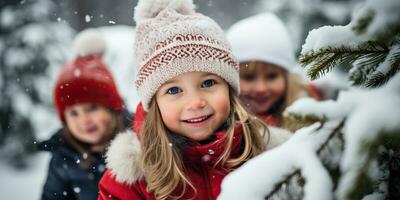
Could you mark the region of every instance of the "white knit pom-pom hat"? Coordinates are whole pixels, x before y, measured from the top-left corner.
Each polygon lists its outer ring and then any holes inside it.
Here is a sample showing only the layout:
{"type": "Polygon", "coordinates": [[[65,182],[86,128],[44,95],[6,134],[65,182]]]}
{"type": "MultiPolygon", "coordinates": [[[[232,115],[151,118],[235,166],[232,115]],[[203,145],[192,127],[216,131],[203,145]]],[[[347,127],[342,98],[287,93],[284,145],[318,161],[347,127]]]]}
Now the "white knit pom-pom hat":
{"type": "Polygon", "coordinates": [[[289,71],[296,66],[295,51],[294,53],[293,43],[287,30],[282,21],[275,15],[271,13],[263,13],[239,21],[232,25],[227,32],[227,38],[231,45],[234,55],[238,58],[239,62],[260,61],[275,64],[289,71]]]}
{"type": "Polygon", "coordinates": [[[221,77],[237,92],[239,92],[239,66],[237,60],[233,55],[224,33],[217,23],[210,18],[194,11],[194,6],[192,0],[139,0],[138,4],[135,9],[136,32],[135,47],[136,66],[138,67],[135,83],[138,94],[141,99],[144,109],[148,110],[150,101],[161,85],[170,79],[187,72],[199,71],[213,73],[221,77]]]}

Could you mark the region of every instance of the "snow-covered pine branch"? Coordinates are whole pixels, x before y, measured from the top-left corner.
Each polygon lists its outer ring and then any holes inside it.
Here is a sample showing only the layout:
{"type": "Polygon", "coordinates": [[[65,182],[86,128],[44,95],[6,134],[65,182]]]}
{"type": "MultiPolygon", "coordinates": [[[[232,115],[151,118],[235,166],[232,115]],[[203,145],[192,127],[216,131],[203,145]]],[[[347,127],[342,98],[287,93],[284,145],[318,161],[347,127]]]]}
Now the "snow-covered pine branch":
{"type": "MultiPolygon", "coordinates": [[[[242,199],[246,197],[250,199],[263,199],[267,196],[273,199],[274,195],[281,195],[277,187],[286,187],[286,183],[290,182],[286,177],[295,178],[295,174],[299,174],[305,179],[304,192],[304,199],[332,199],[336,188],[335,196],[339,199],[358,199],[366,195],[359,186],[363,183],[371,183],[372,191],[387,194],[379,185],[384,183],[387,179],[382,180],[382,174],[377,172],[379,152],[395,147],[400,148],[400,113],[396,109],[400,103],[400,75],[396,75],[386,86],[373,90],[363,90],[355,89],[341,93],[337,101],[320,102],[310,99],[303,99],[296,102],[286,110],[287,115],[293,114],[304,117],[311,115],[328,120],[322,125],[316,124],[300,130],[286,143],[249,161],[226,178],[223,183],[220,199],[242,199]],[[333,137],[328,137],[335,133],[344,135],[344,153],[340,155],[341,151],[331,154],[322,152],[324,148],[333,137]],[[314,180],[325,176],[324,170],[328,173],[326,169],[322,170],[320,166],[332,169],[339,164],[341,172],[340,181],[331,176],[317,186],[313,185],[314,180]],[[346,118],[346,122],[342,129],[338,122],[346,118]],[[312,174],[307,174],[307,169],[315,167],[312,174]],[[339,185],[334,188],[331,183],[339,185]],[[322,195],[319,198],[313,195],[322,195]],[[236,191],[235,188],[242,188],[236,191]],[[390,146],[387,142],[391,141],[390,146]]],[[[291,191],[283,191],[286,193],[291,191]]]]}
{"type": "Polygon", "coordinates": [[[343,64],[353,64],[349,78],[356,85],[364,85],[368,87],[376,87],[384,84],[399,71],[400,59],[399,53],[400,35],[400,5],[400,1],[396,0],[383,0],[381,1],[367,0],[364,6],[354,12],[352,20],[347,26],[325,26],[311,31],[308,36],[305,43],[302,47],[300,62],[308,69],[308,73],[311,79],[316,79],[330,71],[333,67],[343,64]]]}
{"type": "Polygon", "coordinates": [[[400,148],[400,113],[397,108],[400,104],[400,74],[398,74],[386,85],[382,88],[371,90],[366,90],[352,89],[348,91],[340,93],[337,102],[317,102],[311,99],[304,99],[296,102],[286,110],[286,115],[306,116],[311,115],[323,118],[333,119],[346,117],[346,123],[342,131],[344,135],[345,147],[341,164],[342,176],[336,194],[339,199],[351,199],[358,195],[357,188],[363,181],[374,182],[378,180],[378,172],[371,174],[371,170],[376,171],[375,167],[379,153],[382,149],[395,148],[400,148]]]}
{"type": "MultiPolygon", "coordinates": [[[[251,199],[253,200],[264,199],[267,195],[272,199],[285,199],[281,196],[287,196],[288,194],[283,193],[279,196],[268,195],[274,191],[281,191],[276,187],[288,187],[285,185],[287,177],[296,177],[291,175],[297,171],[300,171],[301,175],[305,179],[306,183],[304,186],[304,199],[332,199],[331,191],[332,189],[332,182],[327,171],[321,162],[316,152],[327,139],[332,132],[341,122],[337,120],[324,123],[324,129],[321,129],[321,123],[316,123],[306,128],[301,129],[287,142],[282,145],[264,153],[247,162],[241,167],[226,177],[222,185],[222,191],[219,197],[220,200],[251,199]]],[[[299,199],[299,197],[288,195],[289,199],[299,199]]]]}
{"type": "Polygon", "coordinates": [[[352,82],[370,86],[381,86],[375,89],[365,88],[351,88],[340,93],[337,101],[318,102],[311,99],[302,99],[296,102],[284,112],[290,123],[314,124],[299,130],[295,134],[288,142],[249,161],[236,171],[226,177],[222,185],[221,199],[361,199],[365,200],[376,199],[399,199],[400,171],[400,98],[399,50],[400,38],[400,0],[385,0],[379,1],[367,0],[365,5],[353,15],[352,22],[346,26],[323,27],[310,32],[302,51],[303,62],[315,77],[322,75],[337,65],[345,62],[352,63],[354,67],[349,71],[352,82]]]}

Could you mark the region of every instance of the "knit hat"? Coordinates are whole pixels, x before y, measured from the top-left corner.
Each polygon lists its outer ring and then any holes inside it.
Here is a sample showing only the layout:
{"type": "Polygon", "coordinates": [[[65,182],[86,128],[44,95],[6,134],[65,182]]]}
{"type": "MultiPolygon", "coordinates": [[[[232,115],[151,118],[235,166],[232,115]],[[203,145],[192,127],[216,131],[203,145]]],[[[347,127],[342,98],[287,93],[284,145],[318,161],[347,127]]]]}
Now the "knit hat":
{"type": "Polygon", "coordinates": [[[102,55],[105,50],[105,44],[104,40],[99,32],[90,28],[80,33],[76,38],[74,42],[74,47],[76,54],[75,59],[71,62],[64,65],[58,77],[54,90],[54,101],[59,117],[65,123],[64,112],[67,107],[80,103],[96,103],[117,111],[122,111],[123,107],[123,103],[111,74],[107,69],[105,65],[102,61],[102,55]]]}
{"type": "Polygon", "coordinates": [[[135,20],[137,25],[136,30],[135,53],[138,70],[135,82],[139,97],[140,97],[145,111],[149,109],[149,104],[153,96],[161,85],[170,79],[186,72],[200,71],[213,73],[221,77],[238,93],[239,87],[238,63],[231,51],[223,31],[214,20],[208,17],[194,11],[194,6],[192,0],[139,0],[138,4],[135,9],[135,20]]]}
{"type": "Polygon", "coordinates": [[[261,61],[274,64],[284,68],[289,71],[294,67],[296,62],[295,59],[294,50],[291,39],[287,30],[281,20],[271,13],[264,13],[241,20],[231,26],[227,33],[228,40],[232,46],[232,50],[233,52],[240,62],[255,61],[261,61]]]}

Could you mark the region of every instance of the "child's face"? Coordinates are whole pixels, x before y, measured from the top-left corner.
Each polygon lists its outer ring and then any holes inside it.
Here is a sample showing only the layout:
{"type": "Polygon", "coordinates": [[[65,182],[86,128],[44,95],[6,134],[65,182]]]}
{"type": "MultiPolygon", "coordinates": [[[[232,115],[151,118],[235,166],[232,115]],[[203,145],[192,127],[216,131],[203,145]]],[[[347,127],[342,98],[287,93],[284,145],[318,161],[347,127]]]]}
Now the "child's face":
{"type": "Polygon", "coordinates": [[[164,123],[169,130],[175,133],[180,134],[195,141],[203,141],[210,137],[227,119],[230,111],[229,90],[228,84],[221,78],[214,74],[202,72],[188,72],[171,79],[160,87],[156,94],[156,100],[164,123]]]}
{"type": "Polygon", "coordinates": [[[286,89],[285,71],[281,68],[275,65],[267,63],[264,63],[261,65],[252,66],[250,70],[245,66],[241,65],[240,70],[240,98],[243,104],[248,108],[251,113],[258,115],[263,115],[270,109],[280,100],[284,97],[286,89]]]}
{"type": "Polygon", "coordinates": [[[66,123],[72,135],[79,140],[83,142],[95,145],[104,142],[104,139],[108,137],[111,133],[112,114],[106,107],[95,104],[86,103],[88,104],[79,104],[71,106],[65,109],[64,116],[65,114],[66,123]]]}

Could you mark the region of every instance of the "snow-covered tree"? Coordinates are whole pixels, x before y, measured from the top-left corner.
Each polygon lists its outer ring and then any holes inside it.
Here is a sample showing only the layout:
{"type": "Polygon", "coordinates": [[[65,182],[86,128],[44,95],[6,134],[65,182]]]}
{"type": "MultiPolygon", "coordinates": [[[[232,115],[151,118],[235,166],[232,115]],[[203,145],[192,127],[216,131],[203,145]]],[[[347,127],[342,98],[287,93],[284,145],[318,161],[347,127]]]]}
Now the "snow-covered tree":
{"type": "Polygon", "coordinates": [[[0,90],[1,95],[0,102],[0,155],[2,159],[8,159],[13,165],[24,167],[24,156],[34,151],[35,133],[50,131],[42,129],[59,125],[52,106],[52,82],[51,78],[57,70],[63,64],[68,46],[74,32],[66,23],[60,22],[54,22],[50,20],[54,12],[55,8],[52,1],[48,0],[25,0],[21,1],[3,1],[0,10],[0,90]]]}
{"type": "Polygon", "coordinates": [[[319,78],[337,66],[345,63],[349,64],[349,79],[353,86],[346,91],[341,91],[337,100],[320,102],[310,99],[303,99],[296,102],[285,111],[286,118],[296,126],[308,126],[297,131],[288,142],[249,161],[228,176],[223,183],[220,199],[360,199],[400,199],[400,72],[400,0],[367,0],[362,6],[355,10],[350,23],[345,26],[325,26],[310,32],[302,49],[300,61],[307,70],[309,76],[313,79],[319,78]]]}

